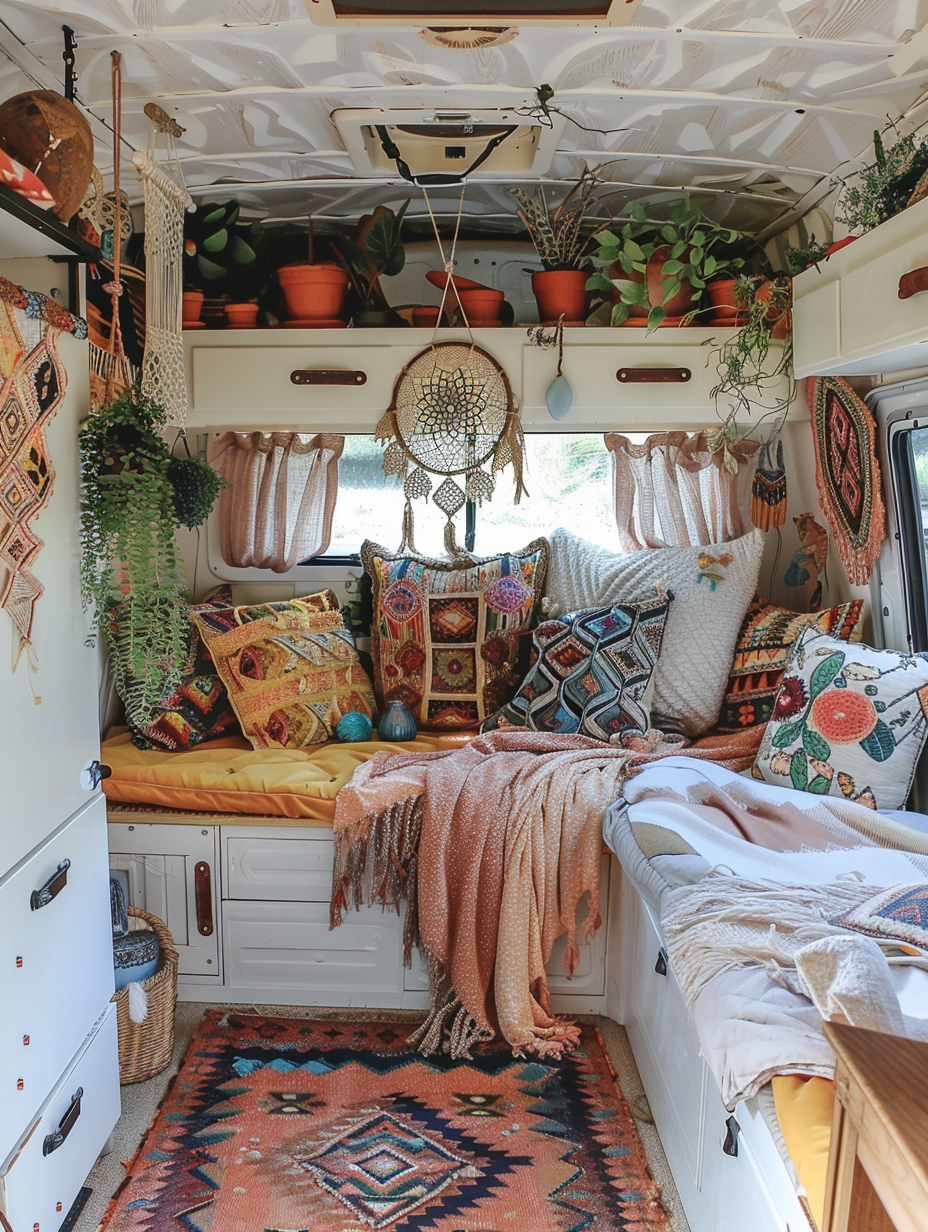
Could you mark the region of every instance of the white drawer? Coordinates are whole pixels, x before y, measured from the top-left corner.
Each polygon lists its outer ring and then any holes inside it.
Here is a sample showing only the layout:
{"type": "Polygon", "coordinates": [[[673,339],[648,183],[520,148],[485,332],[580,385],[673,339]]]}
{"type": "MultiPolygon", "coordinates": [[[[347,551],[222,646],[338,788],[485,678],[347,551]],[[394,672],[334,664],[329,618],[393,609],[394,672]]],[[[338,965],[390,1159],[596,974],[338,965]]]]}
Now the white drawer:
{"type": "Polygon", "coordinates": [[[334,851],[331,830],[320,830],[318,838],[292,837],[293,831],[285,838],[266,832],[250,835],[240,835],[231,828],[224,835],[223,897],[229,899],[292,902],[309,902],[328,903],[331,896],[334,851]]]}
{"type": "Polygon", "coordinates": [[[0,1021],[0,1157],[5,1156],[77,1050],[113,993],[112,933],[109,900],[104,798],[98,795],[0,884],[0,970],[3,974],[4,1003],[0,1021]],[[45,905],[32,909],[32,896],[57,876],[55,893],[45,905]]]}
{"type": "Polygon", "coordinates": [[[372,908],[347,912],[341,925],[330,932],[328,903],[229,902],[223,904],[223,941],[225,986],[268,989],[268,1001],[273,1001],[273,991],[304,990],[308,1004],[378,1004],[377,995],[402,991],[402,926],[397,915],[372,908]]]}
{"type": "Polygon", "coordinates": [[[705,1138],[705,1190],[715,1192],[717,1213],[716,1232],[744,1232],[746,1212],[750,1212],[750,1232],[806,1232],[808,1223],[797,1198],[789,1183],[785,1167],[762,1121],[758,1127],[745,1104],[738,1104],[733,1118],[724,1107],[716,1085],[710,1081],[707,1103],[705,1138]],[[763,1144],[764,1136],[776,1158],[770,1157],[763,1144]],[[776,1199],[770,1183],[772,1179],[776,1188],[776,1199]],[[785,1176],[788,1189],[783,1189],[782,1182],[785,1176]],[[724,1144],[735,1154],[725,1153],[724,1144]]]}
{"type": "Polygon", "coordinates": [[[117,1054],[117,1027],[115,1005],[111,1004],[49,1097],[25,1145],[6,1162],[0,1186],[0,1203],[10,1226],[17,1232],[54,1232],[58,1229],[120,1115],[120,1093],[117,1054]]]}

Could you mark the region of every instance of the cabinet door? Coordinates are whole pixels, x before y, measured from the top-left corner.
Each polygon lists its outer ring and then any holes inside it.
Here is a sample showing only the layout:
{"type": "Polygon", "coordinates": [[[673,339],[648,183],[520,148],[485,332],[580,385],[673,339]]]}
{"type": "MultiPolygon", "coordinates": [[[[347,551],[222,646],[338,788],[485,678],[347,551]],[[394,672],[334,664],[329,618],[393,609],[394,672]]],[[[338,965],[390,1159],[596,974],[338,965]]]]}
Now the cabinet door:
{"type": "Polygon", "coordinates": [[[217,827],[120,822],[109,824],[110,868],[126,875],[129,904],[158,916],[169,928],[179,955],[179,977],[220,977],[217,827]]]}
{"type": "Polygon", "coordinates": [[[0,746],[3,750],[3,802],[0,811],[0,873],[14,866],[90,797],[81,782],[82,766],[99,753],[97,702],[98,654],[85,645],[89,624],[82,614],[78,575],[79,474],[77,456],[77,426],[88,407],[88,364],[86,346],[69,335],[60,336],[56,345],[69,375],[66,393],[46,431],[49,453],[56,473],[53,494],[31,529],[45,542],[30,569],[45,591],[35,604],[31,646],[39,670],[32,672],[25,653],[12,675],[8,668],[19,642],[8,613],[0,610],[0,662],[4,663],[0,732],[0,746]]]}

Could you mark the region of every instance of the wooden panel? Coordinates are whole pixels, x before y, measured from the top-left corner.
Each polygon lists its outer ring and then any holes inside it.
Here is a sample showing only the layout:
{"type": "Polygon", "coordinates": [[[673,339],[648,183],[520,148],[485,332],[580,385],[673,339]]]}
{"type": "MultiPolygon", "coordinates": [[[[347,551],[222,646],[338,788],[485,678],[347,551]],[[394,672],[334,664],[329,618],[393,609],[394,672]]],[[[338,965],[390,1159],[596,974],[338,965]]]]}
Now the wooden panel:
{"type": "Polygon", "coordinates": [[[0,1161],[30,1117],[36,1112],[92,1027],[113,991],[104,801],[99,796],[0,884],[0,967],[3,991],[0,1032],[0,1161]],[[47,905],[32,911],[30,896],[53,876],[62,862],[70,861],[65,886],[47,905]]]}
{"type": "Polygon", "coordinates": [[[39,1228],[40,1232],[52,1232],[60,1226],[120,1114],[120,1094],[117,1063],[117,1029],[115,1005],[108,1005],[99,1025],[84,1043],[42,1110],[40,1121],[6,1176],[6,1219],[15,1231],[39,1228]],[[70,1111],[71,1126],[60,1145],[46,1155],[42,1150],[46,1137],[54,1133],[70,1111]],[[79,1105],[73,1100],[80,1090],[79,1105]]]}

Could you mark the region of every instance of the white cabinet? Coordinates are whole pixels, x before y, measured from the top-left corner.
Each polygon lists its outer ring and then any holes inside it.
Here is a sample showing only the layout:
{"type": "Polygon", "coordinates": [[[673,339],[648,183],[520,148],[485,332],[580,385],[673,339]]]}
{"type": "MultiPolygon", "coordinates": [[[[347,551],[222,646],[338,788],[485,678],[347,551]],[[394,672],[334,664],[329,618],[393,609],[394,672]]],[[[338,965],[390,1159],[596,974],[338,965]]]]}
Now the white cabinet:
{"type": "Polygon", "coordinates": [[[140,823],[109,823],[110,868],[127,874],[129,904],[154,914],[165,922],[172,935],[179,957],[179,982],[194,980],[217,984],[221,978],[219,940],[218,827],[197,825],[140,823]]]}
{"type": "Polygon", "coordinates": [[[819,266],[808,269],[795,278],[793,322],[795,371],[798,377],[835,374],[856,375],[889,373],[928,366],[928,289],[909,295],[908,276],[928,266],[928,200],[924,200],[847,245],[819,266]]]}

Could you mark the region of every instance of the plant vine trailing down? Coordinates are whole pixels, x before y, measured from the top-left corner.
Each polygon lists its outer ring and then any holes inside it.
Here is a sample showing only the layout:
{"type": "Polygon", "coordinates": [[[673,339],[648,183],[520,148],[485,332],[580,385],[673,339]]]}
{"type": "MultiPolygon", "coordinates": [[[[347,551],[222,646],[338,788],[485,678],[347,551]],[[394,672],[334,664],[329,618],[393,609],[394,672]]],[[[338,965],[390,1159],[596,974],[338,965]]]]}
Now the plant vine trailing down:
{"type": "Polygon", "coordinates": [[[81,548],[81,592],[85,609],[92,607],[97,631],[103,635],[109,649],[116,685],[131,725],[143,726],[150,720],[152,708],[176,690],[188,655],[190,636],[186,594],[175,542],[175,529],[182,523],[192,528],[205,519],[224,481],[202,458],[174,459],[161,432],[168,415],[164,407],[136,392],[127,392],[86,419],[79,433],[82,484],[80,514],[81,548]]]}

